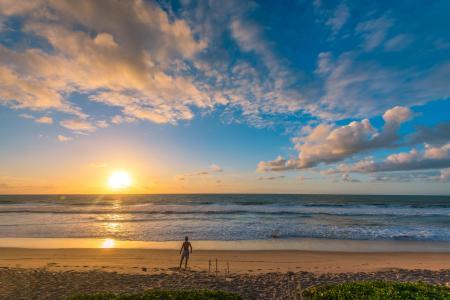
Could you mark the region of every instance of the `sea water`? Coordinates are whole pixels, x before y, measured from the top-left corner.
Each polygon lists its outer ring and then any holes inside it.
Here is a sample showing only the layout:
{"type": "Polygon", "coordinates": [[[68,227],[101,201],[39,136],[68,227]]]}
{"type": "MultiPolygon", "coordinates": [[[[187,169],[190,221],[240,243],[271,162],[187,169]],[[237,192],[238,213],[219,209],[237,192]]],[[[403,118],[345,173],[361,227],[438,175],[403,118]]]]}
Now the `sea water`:
{"type": "Polygon", "coordinates": [[[397,240],[450,242],[450,197],[444,196],[300,195],[283,195],[261,194],[255,195],[219,194],[199,195],[0,195],[0,238],[10,237],[43,238],[110,238],[119,240],[142,241],[177,241],[188,235],[195,240],[226,241],[314,238],[341,240],[397,240]]]}

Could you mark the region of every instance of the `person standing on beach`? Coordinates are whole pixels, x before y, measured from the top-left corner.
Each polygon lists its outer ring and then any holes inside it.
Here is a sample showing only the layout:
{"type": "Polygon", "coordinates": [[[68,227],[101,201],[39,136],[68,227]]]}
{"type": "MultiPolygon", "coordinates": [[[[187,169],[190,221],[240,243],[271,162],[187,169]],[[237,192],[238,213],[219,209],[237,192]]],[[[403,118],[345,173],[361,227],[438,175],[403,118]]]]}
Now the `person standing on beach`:
{"type": "Polygon", "coordinates": [[[185,268],[186,270],[189,258],[189,254],[192,253],[192,246],[189,240],[188,236],[185,236],[185,240],[180,250],[181,258],[179,267],[181,270],[181,268],[183,261],[184,259],[185,261],[185,268]]]}

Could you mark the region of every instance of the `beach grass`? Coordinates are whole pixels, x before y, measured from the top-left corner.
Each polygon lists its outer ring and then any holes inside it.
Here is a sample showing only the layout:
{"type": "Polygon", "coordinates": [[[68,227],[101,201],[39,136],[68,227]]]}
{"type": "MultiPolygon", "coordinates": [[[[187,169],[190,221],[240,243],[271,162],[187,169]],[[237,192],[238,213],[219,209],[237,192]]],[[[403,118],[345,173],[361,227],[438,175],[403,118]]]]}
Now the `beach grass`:
{"type": "Polygon", "coordinates": [[[432,285],[420,282],[413,283],[409,282],[398,282],[377,280],[375,281],[365,281],[341,283],[341,284],[324,285],[308,288],[303,294],[303,299],[308,300],[352,300],[356,299],[373,300],[380,300],[378,299],[388,300],[450,300],[450,289],[444,286],[432,285]]]}
{"type": "Polygon", "coordinates": [[[100,293],[90,294],[83,294],[71,297],[67,300],[242,300],[243,298],[239,294],[222,291],[200,290],[150,290],[142,293],[126,294],[100,293]]]}

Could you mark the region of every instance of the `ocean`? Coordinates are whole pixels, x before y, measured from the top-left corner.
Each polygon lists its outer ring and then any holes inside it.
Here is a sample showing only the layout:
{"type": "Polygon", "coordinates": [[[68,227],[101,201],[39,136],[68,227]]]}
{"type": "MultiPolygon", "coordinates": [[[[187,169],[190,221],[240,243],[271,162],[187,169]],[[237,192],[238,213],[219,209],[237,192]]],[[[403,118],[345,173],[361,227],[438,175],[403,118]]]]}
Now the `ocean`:
{"type": "Polygon", "coordinates": [[[347,240],[398,240],[450,242],[450,196],[319,195],[225,194],[208,194],[188,195],[0,195],[0,237],[55,238],[110,238],[119,240],[142,241],[177,241],[187,235],[196,240],[228,241],[312,238],[347,240]]]}

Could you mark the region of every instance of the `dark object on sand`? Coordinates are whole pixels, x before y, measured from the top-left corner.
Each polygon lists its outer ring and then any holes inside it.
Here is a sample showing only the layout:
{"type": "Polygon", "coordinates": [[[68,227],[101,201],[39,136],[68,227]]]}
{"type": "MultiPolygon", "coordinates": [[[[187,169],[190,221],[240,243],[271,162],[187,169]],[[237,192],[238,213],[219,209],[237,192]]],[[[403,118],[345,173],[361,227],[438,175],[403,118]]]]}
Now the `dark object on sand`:
{"type": "Polygon", "coordinates": [[[141,268],[143,272],[147,272],[147,268],[145,267],[143,267],[141,268]]]}
{"type": "Polygon", "coordinates": [[[323,285],[312,287],[303,292],[303,299],[308,300],[329,300],[333,299],[350,300],[358,299],[373,300],[377,299],[390,300],[432,300],[446,300],[450,299],[450,289],[444,286],[432,285],[420,282],[413,283],[411,282],[399,282],[378,280],[376,281],[362,281],[328,285],[323,285]]]}
{"type": "Polygon", "coordinates": [[[80,295],[72,297],[67,300],[138,300],[183,300],[187,299],[194,300],[243,300],[243,298],[237,294],[221,291],[199,290],[191,290],[193,291],[185,290],[174,291],[156,290],[150,290],[145,292],[137,294],[123,294],[119,295],[110,293],[101,293],[80,295]]]}

